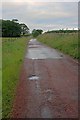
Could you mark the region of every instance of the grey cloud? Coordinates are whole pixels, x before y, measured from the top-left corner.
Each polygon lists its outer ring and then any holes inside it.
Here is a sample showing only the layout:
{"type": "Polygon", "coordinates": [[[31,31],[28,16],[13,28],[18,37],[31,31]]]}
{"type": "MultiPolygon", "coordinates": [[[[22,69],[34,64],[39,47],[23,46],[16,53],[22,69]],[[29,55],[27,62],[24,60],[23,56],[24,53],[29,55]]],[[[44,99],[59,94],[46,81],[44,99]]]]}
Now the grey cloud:
{"type": "Polygon", "coordinates": [[[28,3],[30,2],[20,3],[4,2],[3,5],[2,14],[3,12],[3,19],[11,19],[16,18],[21,22],[23,22],[28,25],[31,29],[38,28],[43,28],[43,30],[51,29],[56,28],[54,29],[59,29],[63,27],[64,29],[67,25],[67,27],[77,27],[78,16],[77,12],[78,8],[78,4],[76,3],[74,3],[70,2],[72,3],[58,2],[59,3],[54,2],[50,3],[52,2],[40,3],[42,2],[28,3]],[[75,23],[77,24],[74,24],[75,23]]]}

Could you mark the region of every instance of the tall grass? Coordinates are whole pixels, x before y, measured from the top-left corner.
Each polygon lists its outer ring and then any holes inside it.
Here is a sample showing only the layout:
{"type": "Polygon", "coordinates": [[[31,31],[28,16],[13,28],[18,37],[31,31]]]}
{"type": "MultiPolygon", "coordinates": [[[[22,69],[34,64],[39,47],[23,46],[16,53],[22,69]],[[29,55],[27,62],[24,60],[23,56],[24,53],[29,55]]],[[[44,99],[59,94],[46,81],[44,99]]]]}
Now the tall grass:
{"type": "Polygon", "coordinates": [[[0,38],[0,120],[2,117],[2,38],[0,38]]]}
{"type": "Polygon", "coordinates": [[[3,68],[3,74],[2,79],[3,77],[2,86],[3,86],[2,89],[3,96],[2,103],[2,117],[5,118],[9,118],[10,116],[10,114],[12,106],[13,101],[15,94],[16,86],[19,79],[20,70],[21,68],[21,64],[23,63],[23,59],[24,57],[25,51],[27,44],[28,38],[24,38],[26,37],[22,38],[4,38],[2,39],[3,45],[2,43],[3,47],[2,49],[3,55],[3,64],[2,62],[3,68]]]}
{"type": "Polygon", "coordinates": [[[74,58],[78,59],[80,57],[78,53],[78,33],[45,33],[45,34],[38,36],[37,39],[47,45],[48,45],[53,48],[61,50],[62,52],[67,54],[73,57],[74,58]]]}

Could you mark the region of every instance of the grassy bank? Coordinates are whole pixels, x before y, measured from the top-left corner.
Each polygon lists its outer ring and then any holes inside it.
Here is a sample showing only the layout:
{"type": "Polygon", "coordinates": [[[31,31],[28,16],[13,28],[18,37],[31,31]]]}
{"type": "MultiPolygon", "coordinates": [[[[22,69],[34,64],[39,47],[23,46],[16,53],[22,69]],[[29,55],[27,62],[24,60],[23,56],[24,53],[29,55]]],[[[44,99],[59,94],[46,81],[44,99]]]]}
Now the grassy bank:
{"type": "Polygon", "coordinates": [[[0,37],[0,120],[2,117],[2,39],[0,37]]]}
{"type": "Polygon", "coordinates": [[[2,51],[3,53],[3,64],[2,62],[3,68],[3,77],[2,75],[3,79],[2,83],[3,87],[2,89],[3,97],[2,103],[3,107],[2,105],[3,109],[2,116],[3,118],[7,118],[10,117],[10,113],[12,106],[13,101],[15,94],[16,85],[19,79],[19,76],[21,67],[24,57],[25,51],[27,44],[27,42],[29,38],[25,38],[26,37],[22,38],[4,38],[2,39],[3,45],[2,43],[3,47],[2,51]]]}
{"type": "Polygon", "coordinates": [[[78,51],[78,33],[64,33],[66,34],[62,33],[45,33],[45,34],[38,36],[38,38],[37,39],[47,45],[51,47],[62,51],[62,52],[67,54],[73,57],[74,58],[78,59],[79,58],[78,51]]]}

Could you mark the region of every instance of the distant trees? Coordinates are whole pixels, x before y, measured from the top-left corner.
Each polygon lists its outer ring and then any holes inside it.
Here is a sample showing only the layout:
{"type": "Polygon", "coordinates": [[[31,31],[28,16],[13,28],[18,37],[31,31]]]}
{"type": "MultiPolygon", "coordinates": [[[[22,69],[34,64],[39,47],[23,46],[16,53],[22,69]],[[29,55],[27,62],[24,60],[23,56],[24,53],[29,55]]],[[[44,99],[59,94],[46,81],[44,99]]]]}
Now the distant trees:
{"type": "Polygon", "coordinates": [[[33,29],[32,33],[33,37],[37,37],[39,34],[39,32],[37,30],[33,29]]]}
{"type": "Polygon", "coordinates": [[[63,30],[64,29],[60,30],[55,30],[45,32],[47,33],[71,33],[78,32],[78,30],[73,30],[75,29],[71,30],[67,30],[69,29],[63,30]]]}
{"type": "Polygon", "coordinates": [[[32,33],[33,37],[37,37],[38,35],[42,34],[43,30],[39,29],[35,30],[37,29],[33,29],[32,33]]]}
{"type": "Polygon", "coordinates": [[[35,30],[39,32],[39,34],[42,34],[43,30],[39,29],[35,30]]]}
{"type": "Polygon", "coordinates": [[[29,32],[29,28],[24,24],[23,23],[24,27],[22,29],[22,25],[18,23],[18,20],[16,19],[11,20],[13,21],[7,20],[2,20],[2,37],[20,37],[22,32],[23,32],[23,35],[26,34],[26,33],[27,28],[29,32]]]}

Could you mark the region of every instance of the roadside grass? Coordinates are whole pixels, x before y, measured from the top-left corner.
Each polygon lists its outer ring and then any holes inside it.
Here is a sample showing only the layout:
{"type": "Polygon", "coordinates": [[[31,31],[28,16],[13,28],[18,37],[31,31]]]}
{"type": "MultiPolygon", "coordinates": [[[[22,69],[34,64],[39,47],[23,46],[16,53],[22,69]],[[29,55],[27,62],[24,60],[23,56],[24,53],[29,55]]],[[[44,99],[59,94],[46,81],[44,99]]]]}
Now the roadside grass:
{"type": "Polygon", "coordinates": [[[0,38],[0,120],[2,117],[2,38],[0,38]]]}
{"type": "Polygon", "coordinates": [[[3,38],[2,41],[2,51],[3,55],[2,60],[3,60],[2,65],[3,70],[1,71],[3,72],[2,79],[2,118],[10,118],[10,114],[12,107],[13,100],[15,95],[16,86],[19,79],[19,77],[21,66],[23,62],[26,48],[28,40],[30,39],[26,37],[22,37],[20,38],[3,38]]]}
{"type": "Polygon", "coordinates": [[[78,53],[78,33],[46,33],[44,34],[43,34],[37,37],[38,40],[43,43],[51,47],[59,50],[66,54],[67,54],[73,57],[74,58],[79,59],[80,57],[78,53]]]}

